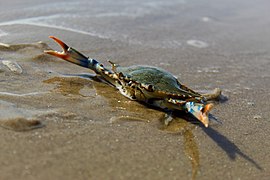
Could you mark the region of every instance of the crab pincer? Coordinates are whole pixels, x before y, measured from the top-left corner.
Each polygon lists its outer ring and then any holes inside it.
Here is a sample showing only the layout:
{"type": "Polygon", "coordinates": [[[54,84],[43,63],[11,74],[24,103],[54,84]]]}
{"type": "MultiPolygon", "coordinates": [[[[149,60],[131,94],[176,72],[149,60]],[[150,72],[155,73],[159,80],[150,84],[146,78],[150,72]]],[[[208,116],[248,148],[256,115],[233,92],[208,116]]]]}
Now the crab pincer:
{"type": "Polygon", "coordinates": [[[56,51],[52,50],[45,50],[44,52],[46,53],[57,57],[70,62],[84,67],[88,67],[89,66],[89,62],[88,58],[81,53],[69,46],[59,39],[53,36],[50,36],[54,41],[60,45],[63,51],[61,52],[56,51]]]}

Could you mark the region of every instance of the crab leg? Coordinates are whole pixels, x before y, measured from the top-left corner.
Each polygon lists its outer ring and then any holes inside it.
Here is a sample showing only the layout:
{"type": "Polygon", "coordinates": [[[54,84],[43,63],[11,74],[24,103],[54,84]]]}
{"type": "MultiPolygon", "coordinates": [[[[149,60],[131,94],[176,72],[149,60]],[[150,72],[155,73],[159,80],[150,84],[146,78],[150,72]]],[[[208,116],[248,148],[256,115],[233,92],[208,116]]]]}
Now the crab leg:
{"type": "Polygon", "coordinates": [[[205,127],[208,127],[209,121],[209,116],[208,118],[209,111],[213,108],[213,104],[211,103],[205,105],[200,103],[188,102],[185,105],[185,107],[189,113],[190,113],[197,118],[197,119],[203,123],[205,127]]]}
{"type": "Polygon", "coordinates": [[[110,83],[114,85],[118,77],[115,73],[106,68],[100,63],[96,60],[94,59],[88,58],[84,55],[73,48],[69,46],[59,39],[53,36],[50,36],[50,39],[51,38],[62,47],[63,51],[61,52],[56,51],[52,50],[45,50],[44,52],[48,54],[52,55],[67,61],[78,65],[84,67],[88,68],[94,71],[95,71],[95,73],[100,75],[106,80],[110,83]]]}
{"type": "Polygon", "coordinates": [[[201,95],[203,96],[205,101],[214,100],[218,100],[220,98],[222,90],[221,92],[221,89],[217,88],[216,87],[212,93],[204,94],[201,95]]]}

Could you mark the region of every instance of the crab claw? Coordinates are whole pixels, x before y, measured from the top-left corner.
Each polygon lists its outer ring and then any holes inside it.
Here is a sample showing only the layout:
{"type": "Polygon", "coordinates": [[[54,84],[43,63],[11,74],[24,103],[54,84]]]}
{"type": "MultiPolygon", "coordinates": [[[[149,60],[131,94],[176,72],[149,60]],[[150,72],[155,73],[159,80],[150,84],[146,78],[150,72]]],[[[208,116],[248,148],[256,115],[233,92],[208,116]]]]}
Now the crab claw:
{"type": "Polygon", "coordinates": [[[61,46],[63,50],[63,52],[60,52],[52,50],[45,50],[44,52],[51,55],[64,59],[67,59],[68,57],[67,52],[69,48],[69,46],[67,45],[59,39],[53,36],[49,36],[49,38],[51,38],[61,46]]]}
{"type": "Polygon", "coordinates": [[[208,119],[209,111],[213,108],[213,104],[211,103],[204,105],[204,104],[189,102],[187,104],[186,102],[186,107],[189,113],[190,113],[194,116],[201,122],[203,123],[205,127],[208,127],[209,123],[209,117],[208,119]]]}
{"type": "Polygon", "coordinates": [[[213,107],[214,105],[212,103],[208,103],[210,104],[205,105],[203,109],[201,111],[200,115],[198,119],[203,123],[205,127],[208,127],[209,123],[209,119],[208,116],[209,112],[213,107]]]}
{"type": "Polygon", "coordinates": [[[59,39],[53,36],[48,36],[51,38],[62,47],[63,51],[61,52],[56,51],[52,50],[45,50],[44,52],[46,53],[57,57],[70,62],[84,67],[88,67],[89,63],[89,62],[88,58],[76,50],[69,46],[59,39]]]}

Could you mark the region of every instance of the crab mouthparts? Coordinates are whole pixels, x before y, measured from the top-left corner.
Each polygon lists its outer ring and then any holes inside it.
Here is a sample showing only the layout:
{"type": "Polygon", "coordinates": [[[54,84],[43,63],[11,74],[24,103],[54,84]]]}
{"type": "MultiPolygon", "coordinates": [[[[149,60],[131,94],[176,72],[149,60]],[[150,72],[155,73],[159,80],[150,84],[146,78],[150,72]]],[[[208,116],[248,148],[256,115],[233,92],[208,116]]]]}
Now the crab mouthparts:
{"type": "Polygon", "coordinates": [[[52,50],[45,50],[44,52],[51,55],[64,59],[67,58],[67,52],[69,48],[69,46],[64,43],[64,42],[57,38],[53,36],[49,36],[49,38],[51,38],[57,43],[61,46],[63,51],[61,52],[56,51],[52,50]]]}

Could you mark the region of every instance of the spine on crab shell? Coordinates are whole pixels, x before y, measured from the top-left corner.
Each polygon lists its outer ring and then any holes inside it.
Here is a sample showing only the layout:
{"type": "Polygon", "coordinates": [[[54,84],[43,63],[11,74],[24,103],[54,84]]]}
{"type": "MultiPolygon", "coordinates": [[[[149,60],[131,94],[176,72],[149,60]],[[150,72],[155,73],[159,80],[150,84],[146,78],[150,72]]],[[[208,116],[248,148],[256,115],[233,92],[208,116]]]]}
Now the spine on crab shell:
{"type": "Polygon", "coordinates": [[[206,104],[206,105],[201,103],[189,102],[188,101],[185,105],[185,106],[187,110],[187,111],[197,118],[197,119],[203,123],[205,127],[208,127],[209,121],[208,115],[210,110],[212,109],[213,105],[212,103],[206,104]]]}

